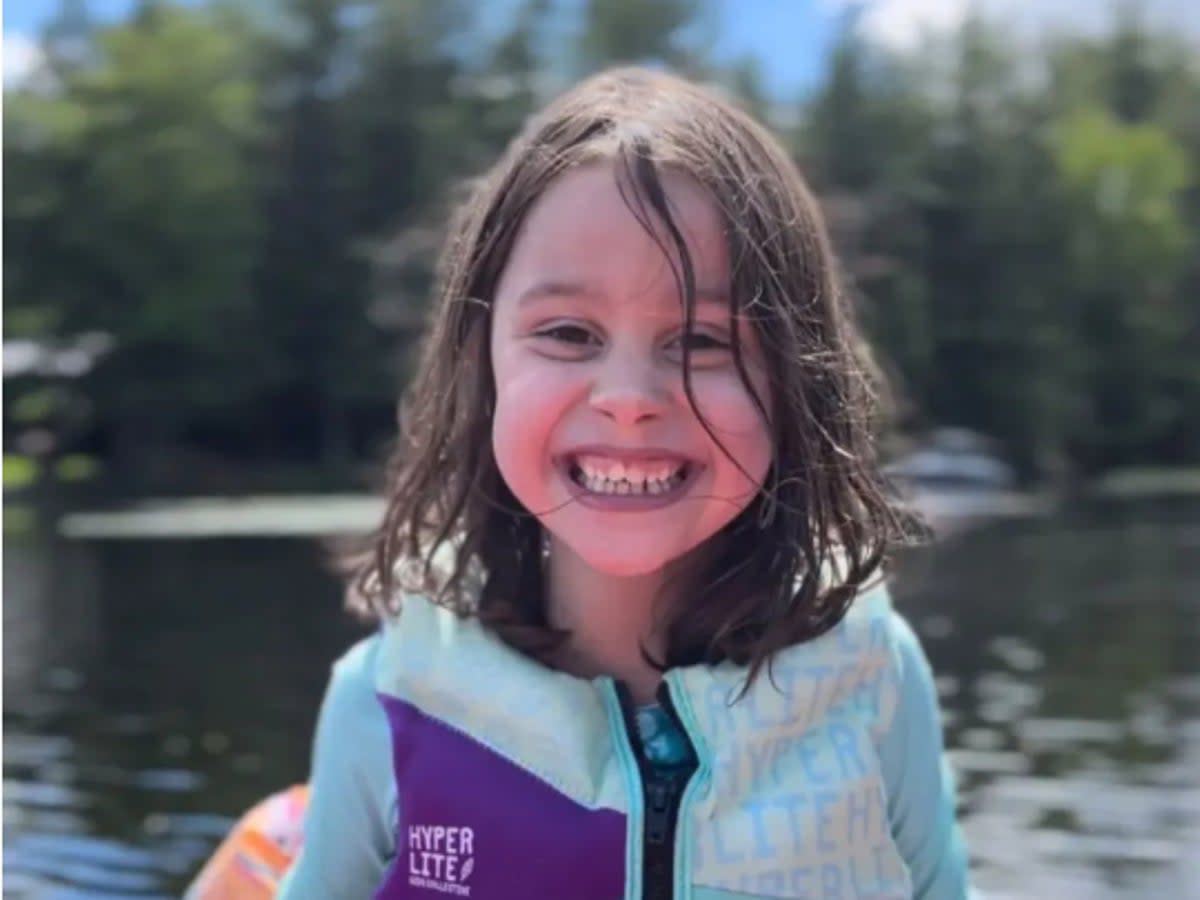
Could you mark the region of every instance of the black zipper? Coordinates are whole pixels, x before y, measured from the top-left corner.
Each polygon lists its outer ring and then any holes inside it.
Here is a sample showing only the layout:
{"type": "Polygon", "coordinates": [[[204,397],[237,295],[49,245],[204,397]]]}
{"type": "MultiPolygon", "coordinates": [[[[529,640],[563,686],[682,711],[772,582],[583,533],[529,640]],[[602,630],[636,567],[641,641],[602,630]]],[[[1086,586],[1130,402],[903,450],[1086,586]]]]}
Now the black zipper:
{"type": "Polygon", "coordinates": [[[698,765],[695,751],[677,713],[665,681],[658,690],[659,702],[681,734],[687,738],[689,755],[686,766],[670,771],[657,770],[646,758],[635,720],[634,704],[626,686],[618,682],[616,687],[628,740],[638,766],[643,790],[644,806],[643,837],[643,900],[672,900],[674,879],[675,839],[682,794],[698,765]]]}

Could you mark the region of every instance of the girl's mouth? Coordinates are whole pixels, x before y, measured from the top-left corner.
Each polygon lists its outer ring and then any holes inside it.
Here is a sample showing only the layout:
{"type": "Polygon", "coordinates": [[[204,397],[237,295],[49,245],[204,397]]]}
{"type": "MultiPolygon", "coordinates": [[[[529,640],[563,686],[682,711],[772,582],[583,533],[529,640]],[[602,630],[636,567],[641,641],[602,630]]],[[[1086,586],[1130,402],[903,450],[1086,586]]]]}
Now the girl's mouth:
{"type": "Polygon", "coordinates": [[[569,457],[564,461],[568,477],[575,487],[580,498],[616,502],[631,507],[658,506],[662,501],[671,502],[680,495],[698,467],[693,462],[677,457],[648,457],[623,460],[592,453],[581,453],[569,457]]]}

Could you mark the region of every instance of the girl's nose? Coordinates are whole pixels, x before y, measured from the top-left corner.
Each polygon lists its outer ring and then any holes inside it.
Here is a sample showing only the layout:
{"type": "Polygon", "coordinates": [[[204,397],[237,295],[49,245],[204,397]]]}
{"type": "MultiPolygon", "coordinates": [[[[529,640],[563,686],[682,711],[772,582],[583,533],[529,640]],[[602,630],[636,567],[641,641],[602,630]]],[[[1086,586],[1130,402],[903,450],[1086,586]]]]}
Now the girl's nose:
{"type": "Polygon", "coordinates": [[[610,360],[597,375],[591,392],[590,401],[592,408],[621,425],[632,425],[656,418],[662,415],[669,402],[669,389],[653,365],[646,362],[636,362],[627,358],[610,360]]]}

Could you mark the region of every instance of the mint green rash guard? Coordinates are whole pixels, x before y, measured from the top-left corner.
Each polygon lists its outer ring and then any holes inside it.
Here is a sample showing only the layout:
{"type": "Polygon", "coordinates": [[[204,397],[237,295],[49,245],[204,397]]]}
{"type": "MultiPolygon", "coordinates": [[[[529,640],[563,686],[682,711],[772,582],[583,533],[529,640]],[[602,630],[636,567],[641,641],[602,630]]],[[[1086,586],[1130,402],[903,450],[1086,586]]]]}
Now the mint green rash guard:
{"type": "MultiPolygon", "coordinates": [[[[378,633],[357,644],[335,663],[316,729],[311,777],[311,801],[306,817],[304,849],[280,889],[279,900],[359,900],[372,896],[397,854],[398,793],[393,771],[393,735],[379,702],[377,673],[387,645],[378,633]]],[[[968,896],[966,853],[955,818],[955,789],[944,757],[940,717],[931,670],[917,638],[905,620],[889,607],[885,618],[897,692],[894,713],[876,745],[886,807],[886,828],[907,872],[913,900],[960,900],[968,896]]],[[[635,728],[650,763],[668,766],[677,761],[684,738],[658,706],[638,709],[635,728]]],[[[696,890],[696,898],[806,897],[810,900],[852,900],[856,895],[841,885],[834,894],[817,882],[802,890],[745,893],[696,890]]],[[[469,672],[472,660],[468,655],[460,664],[469,672]]]]}

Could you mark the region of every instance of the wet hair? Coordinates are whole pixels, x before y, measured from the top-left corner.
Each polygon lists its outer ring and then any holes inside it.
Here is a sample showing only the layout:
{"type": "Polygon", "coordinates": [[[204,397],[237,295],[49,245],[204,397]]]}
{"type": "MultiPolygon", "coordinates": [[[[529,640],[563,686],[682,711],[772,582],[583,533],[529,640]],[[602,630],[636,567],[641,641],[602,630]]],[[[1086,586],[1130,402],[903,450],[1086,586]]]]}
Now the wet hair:
{"type": "MultiPolygon", "coordinates": [[[[356,572],[348,602],[358,613],[396,615],[403,592],[420,592],[460,614],[477,616],[510,644],[534,656],[549,652],[566,636],[549,625],[544,594],[542,526],[509,490],[493,457],[491,432],[495,393],[488,340],[496,289],[526,215],[555,178],[578,166],[610,161],[627,206],[662,248],[676,278],[686,329],[691,330],[695,305],[695,278],[688,248],[667,203],[663,171],[682,172],[706,188],[723,220],[731,262],[730,313],[753,326],[769,373],[769,397],[759,397],[748,377],[736,328],[732,334],[734,363],[768,423],[774,458],[760,493],[708,543],[700,571],[689,572],[681,602],[665,618],[666,658],[652,661],[661,668],[729,660],[749,668],[749,683],[778,650],[819,636],[839,622],[866,583],[880,573],[891,549],[914,533],[912,521],[895,505],[877,466],[871,435],[877,408],[870,365],[843,290],[818,204],[786,152],[765,128],[715,92],[663,72],[624,67],[601,73],[576,85],[529,121],[494,167],[476,183],[454,219],[439,269],[432,316],[418,371],[401,405],[399,440],[388,466],[386,514],[356,572]]],[[[689,359],[684,355],[684,388],[694,411],[689,359]]]]}

